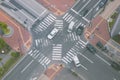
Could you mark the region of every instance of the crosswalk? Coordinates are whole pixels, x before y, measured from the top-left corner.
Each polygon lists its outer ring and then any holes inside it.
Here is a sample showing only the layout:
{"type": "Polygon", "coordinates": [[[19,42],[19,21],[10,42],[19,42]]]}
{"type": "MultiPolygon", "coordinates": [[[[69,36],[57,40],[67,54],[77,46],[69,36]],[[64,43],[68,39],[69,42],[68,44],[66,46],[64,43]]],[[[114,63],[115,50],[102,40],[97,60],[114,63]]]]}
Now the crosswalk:
{"type": "Polygon", "coordinates": [[[40,39],[36,39],[35,42],[36,47],[38,47],[39,44],[41,47],[45,47],[49,46],[51,42],[50,41],[49,39],[42,38],[40,39]]]}
{"type": "Polygon", "coordinates": [[[63,20],[55,20],[55,22],[54,26],[60,30],[64,29],[63,28],[63,20]]]}
{"type": "Polygon", "coordinates": [[[62,60],[63,62],[67,64],[72,62],[74,56],[75,56],[79,53],[81,49],[85,48],[87,44],[81,40],[79,40],[76,44],[76,45],[71,48],[66,54],[67,55],[63,57],[62,60]]]}
{"type": "Polygon", "coordinates": [[[71,15],[72,14],[66,13],[63,17],[64,20],[69,23],[74,19],[76,18],[71,15]]]}
{"type": "Polygon", "coordinates": [[[64,42],[71,41],[75,41],[80,39],[80,36],[76,36],[76,33],[74,32],[67,34],[64,39],[64,42]]]}
{"type": "Polygon", "coordinates": [[[62,56],[62,44],[53,44],[52,59],[53,60],[61,60],[62,56]]]}
{"type": "Polygon", "coordinates": [[[40,26],[36,26],[38,27],[33,30],[37,33],[45,30],[50,26],[48,25],[50,25],[55,21],[56,17],[54,15],[50,14],[45,18],[43,20],[39,25],[40,26]]]}
{"type": "Polygon", "coordinates": [[[28,56],[29,54],[32,58],[33,56],[33,60],[34,59],[38,62],[43,66],[46,67],[48,65],[50,65],[48,64],[52,61],[50,59],[42,54],[41,53],[39,50],[35,49],[31,49],[28,53],[28,56]]]}

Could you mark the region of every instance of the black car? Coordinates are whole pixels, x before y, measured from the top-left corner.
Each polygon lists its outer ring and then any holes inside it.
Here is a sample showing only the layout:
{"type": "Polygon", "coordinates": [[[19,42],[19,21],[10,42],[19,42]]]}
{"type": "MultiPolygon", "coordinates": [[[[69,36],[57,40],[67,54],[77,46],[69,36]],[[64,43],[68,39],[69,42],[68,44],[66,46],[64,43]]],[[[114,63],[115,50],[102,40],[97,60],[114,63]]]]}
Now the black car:
{"type": "Polygon", "coordinates": [[[99,8],[101,8],[106,4],[108,0],[101,0],[101,2],[99,4],[99,8]]]}
{"type": "Polygon", "coordinates": [[[83,33],[84,29],[84,27],[83,26],[79,26],[76,30],[76,35],[81,35],[83,33]]]}
{"type": "Polygon", "coordinates": [[[95,48],[90,44],[87,44],[86,48],[90,51],[90,52],[95,53],[97,52],[95,48]]]}
{"type": "Polygon", "coordinates": [[[120,65],[114,62],[112,62],[111,65],[115,70],[120,71],[120,65]]]}
{"type": "Polygon", "coordinates": [[[81,15],[84,17],[88,12],[90,10],[84,10],[86,11],[82,11],[81,15]]]}

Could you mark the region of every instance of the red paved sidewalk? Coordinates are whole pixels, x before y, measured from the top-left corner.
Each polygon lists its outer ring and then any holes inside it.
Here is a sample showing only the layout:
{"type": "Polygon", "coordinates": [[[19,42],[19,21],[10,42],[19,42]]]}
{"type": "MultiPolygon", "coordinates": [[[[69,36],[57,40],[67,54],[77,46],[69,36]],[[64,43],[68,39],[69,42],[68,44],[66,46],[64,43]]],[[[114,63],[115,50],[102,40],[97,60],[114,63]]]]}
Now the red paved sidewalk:
{"type": "Polygon", "coordinates": [[[54,78],[57,74],[58,73],[62,70],[63,66],[62,65],[54,64],[49,67],[48,68],[45,72],[45,75],[51,80],[55,79],[54,78]]]}
{"type": "Polygon", "coordinates": [[[100,16],[97,16],[97,17],[93,19],[91,23],[92,23],[92,25],[86,28],[85,32],[85,36],[90,42],[92,45],[93,43],[94,47],[99,40],[104,46],[106,43],[110,38],[109,30],[108,29],[108,25],[107,21],[100,16]]]}
{"type": "Polygon", "coordinates": [[[0,16],[1,14],[0,21],[7,23],[7,25],[13,28],[14,32],[14,34],[12,36],[8,37],[2,37],[10,47],[12,47],[14,50],[24,52],[30,48],[31,44],[31,38],[32,40],[30,33],[26,30],[18,23],[9,16],[4,12],[1,10],[0,11],[0,16]]]}

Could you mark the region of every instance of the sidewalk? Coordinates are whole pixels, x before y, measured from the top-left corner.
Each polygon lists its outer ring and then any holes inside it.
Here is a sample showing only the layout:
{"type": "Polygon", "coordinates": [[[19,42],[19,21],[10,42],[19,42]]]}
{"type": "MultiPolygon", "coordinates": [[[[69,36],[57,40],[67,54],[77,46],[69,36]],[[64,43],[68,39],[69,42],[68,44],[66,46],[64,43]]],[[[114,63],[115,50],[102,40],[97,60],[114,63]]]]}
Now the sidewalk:
{"type": "Polygon", "coordinates": [[[107,55],[112,58],[112,60],[119,63],[120,65],[120,45],[111,39],[110,39],[106,45],[105,45],[109,51],[109,53],[107,55]],[[112,44],[114,47],[113,47],[108,44],[112,44]],[[115,46],[118,50],[117,50],[114,48],[115,46]]]}
{"type": "Polygon", "coordinates": [[[107,20],[113,13],[119,6],[120,4],[120,0],[115,0],[111,2],[107,5],[106,4],[105,10],[99,15],[101,16],[105,19],[107,20]]]}
{"type": "Polygon", "coordinates": [[[53,80],[54,78],[57,74],[58,73],[62,70],[63,66],[58,64],[52,64],[52,65],[48,67],[48,69],[44,72],[45,73],[41,75],[38,80],[53,80]]]}

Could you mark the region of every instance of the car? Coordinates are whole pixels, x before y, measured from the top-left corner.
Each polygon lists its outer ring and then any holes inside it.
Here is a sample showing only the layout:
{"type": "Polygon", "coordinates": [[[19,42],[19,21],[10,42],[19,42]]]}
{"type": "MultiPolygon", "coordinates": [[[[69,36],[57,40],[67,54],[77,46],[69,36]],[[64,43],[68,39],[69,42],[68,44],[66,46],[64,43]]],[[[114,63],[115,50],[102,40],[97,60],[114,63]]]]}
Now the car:
{"type": "Polygon", "coordinates": [[[47,37],[49,38],[47,39],[52,39],[59,31],[59,29],[55,28],[54,28],[47,37]]]}
{"type": "Polygon", "coordinates": [[[72,32],[72,30],[74,26],[75,22],[73,21],[71,21],[68,27],[68,31],[67,29],[68,32],[72,32]]]}
{"type": "Polygon", "coordinates": [[[76,35],[81,35],[83,33],[84,29],[84,27],[83,26],[79,26],[76,30],[76,35]]]}
{"type": "Polygon", "coordinates": [[[101,0],[101,1],[98,6],[100,7],[98,8],[101,8],[106,4],[108,0],[101,0]]]}
{"type": "Polygon", "coordinates": [[[76,67],[80,67],[80,65],[81,65],[79,60],[76,54],[73,58],[73,60],[75,64],[76,67]]]}
{"type": "Polygon", "coordinates": [[[97,52],[95,48],[90,44],[87,44],[86,47],[88,50],[94,54],[97,52]]]}
{"type": "Polygon", "coordinates": [[[112,62],[111,65],[111,67],[118,71],[120,71],[120,65],[117,63],[116,62],[112,62]]]}
{"type": "Polygon", "coordinates": [[[84,11],[80,14],[84,17],[86,14],[87,14],[89,10],[88,9],[84,11]]]}

